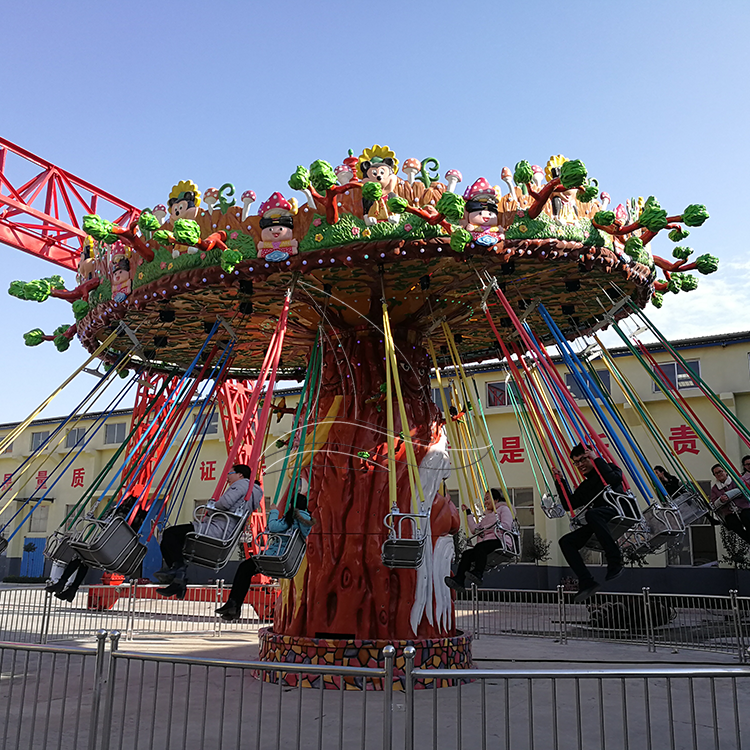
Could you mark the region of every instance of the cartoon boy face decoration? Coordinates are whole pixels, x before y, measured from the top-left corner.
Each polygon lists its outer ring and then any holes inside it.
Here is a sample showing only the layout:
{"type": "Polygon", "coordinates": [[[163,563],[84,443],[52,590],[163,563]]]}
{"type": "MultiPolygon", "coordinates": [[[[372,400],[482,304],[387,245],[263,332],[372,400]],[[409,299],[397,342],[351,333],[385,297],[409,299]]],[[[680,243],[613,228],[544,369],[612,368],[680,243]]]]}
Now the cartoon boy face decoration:
{"type": "Polygon", "coordinates": [[[113,258],[112,271],[112,299],[116,302],[124,302],[131,291],[130,265],[130,261],[127,257],[121,256],[117,256],[113,258]]]}
{"type": "Polygon", "coordinates": [[[297,210],[296,202],[285,199],[281,193],[275,192],[261,205],[259,210],[261,235],[261,241],[258,245],[259,257],[275,262],[280,262],[297,253],[297,241],[293,237],[293,221],[297,210]]]}
{"type": "Polygon", "coordinates": [[[379,182],[382,188],[382,197],[374,202],[363,199],[363,208],[365,223],[372,224],[385,220],[398,224],[401,215],[391,213],[387,207],[387,199],[394,195],[399,181],[397,176],[398,168],[398,162],[393,151],[386,147],[375,145],[370,149],[365,149],[358,159],[358,172],[363,182],[379,182]]]}
{"type": "Polygon", "coordinates": [[[460,224],[471,233],[475,244],[487,247],[495,246],[505,236],[499,225],[497,192],[485,178],[480,178],[464,192],[464,198],[466,202],[464,217],[460,224]]]}
{"type": "Polygon", "coordinates": [[[170,218],[173,223],[178,219],[188,219],[195,220],[199,213],[200,199],[201,195],[196,184],[189,180],[187,181],[181,181],[173,187],[168,200],[168,206],[170,214],[170,218]]]}

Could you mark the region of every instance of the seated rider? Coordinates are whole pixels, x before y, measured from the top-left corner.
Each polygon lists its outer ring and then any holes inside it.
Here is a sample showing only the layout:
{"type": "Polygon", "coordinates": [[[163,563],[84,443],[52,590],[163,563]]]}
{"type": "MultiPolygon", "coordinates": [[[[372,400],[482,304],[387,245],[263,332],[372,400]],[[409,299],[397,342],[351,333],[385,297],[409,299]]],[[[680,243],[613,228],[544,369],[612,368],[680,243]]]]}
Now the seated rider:
{"type": "Polygon", "coordinates": [[[681,482],[676,476],[669,474],[663,466],[657,465],[653,467],[654,472],[662,484],[669,495],[671,497],[679,490],[681,482]]]}
{"type": "Polygon", "coordinates": [[[746,542],[750,543],[750,503],[741,490],[720,464],[715,464],[712,468],[713,479],[710,496],[712,508],[716,511],[727,528],[731,530],[746,542]]]}
{"type": "Polygon", "coordinates": [[[608,523],[618,512],[604,500],[602,493],[608,486],[617,494],[623,494],[623,473],[616,464],[606,462],[593,451],[578,443],[570,452],[570,458],[584,476],[583,481],[572,494],[565,479],[557,467],[552,469],[558,493],[562,499],[567,497],[573,510],[594,503],[586,512],[584,525],[561,537],[559,544],[566,561],[578,578],[578,592],[574,598],[575,602],[582,602],[593,596],[600,587],[589,571],[582,559],[580,551],[592,536],[596,536],[602,547],[608,565],[605,580],[613,580],[623,573],[622,552],[609,530],[608,523]]]}
{"type": "MultiPolygon", "coordinates": [[[[228,519],[219,513],[215,517],[211,510],[224,511],[240,515],[246,511],[245,500],[249,490],[252,474],[251,468],[243,464],[238,464],[233,466],[227,477],[228,487],[218,500],[209,506],[206,517],[201,521],[169,527],[164,531],[160,545],[164,566],[154,574],[160,582],[170,584],[157,590],[160,595],[184,598],[187,586],[186,565],[183,555],[183,545],[188,534],[194,531],[211,537],[222,538],[234,532],[235,528],[227,529],[228,519]]],[[[263,489],[256,479],[249,501],[251,513],[259,507],[263,489]]]]}
{"type": "MultiPolygon", "coordinates": [[[[305,539],[309,534],[312,527],[315,523],[307,509],[308,501],[306,494],[298,493],[294,505],[290,505],[283,517],[279,519],[279,509],[274,506],[269,513],[267,525],[267,531],[273,534],[279,534],[297,528],[305,539]]],[[[224,619],[228,621],[239,619],[242,605],[249,589],[252,577],[259,572],[254,558],[250,557],[238,566],[229,596],[225,604],[215,611],[224,619]]],[[[277,556],[282,555],[288,544],[288,539],[276,537],[263,554],[277,556]]]]}
{"type": "Polygon", "coordinates": [[[484,494],[484,503],[485,513],[478,523],[474,519],[471,510],[465,505],[461,506],[466,514],[470,533],[477,538],[476,544],[462,553],[455,576],[446,576],[444,580],[447,586],[455,590],[464,590],[466,579],[477,585],[481,584],[489,553],[503,546],[502,530],[498,529],[498,524],[505,530],[512,530],[513,516],[500,491],[494,488],[484,494]]]}

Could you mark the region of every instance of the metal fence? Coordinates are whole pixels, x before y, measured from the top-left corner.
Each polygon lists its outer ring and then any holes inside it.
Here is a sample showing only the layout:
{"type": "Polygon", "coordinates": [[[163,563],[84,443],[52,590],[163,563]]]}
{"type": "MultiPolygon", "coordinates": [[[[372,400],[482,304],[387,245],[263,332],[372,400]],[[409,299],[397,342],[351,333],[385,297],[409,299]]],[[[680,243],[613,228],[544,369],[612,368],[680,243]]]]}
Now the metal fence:
{"type": "Polygon", "coordinates": [[[735,654],[740,662],[750,662],[750,598],[738,596],[736,591],[730,591],[728,596],[655,594],[645,587],[641,593],[598,594],[586,603],[576,604],[572,592],[566,592],[561,585],[556,591],[528,591],[472,589],[456,601],[456,614],[458,626],[478,638],[482,635],[518,635],[556,638],[564,643],[571,639],[643,644],[652,652],[659,646],[735,654]]]}
{"type": "Polygon", "coordinates": [[[253,586],[249,592],[241,619],[231,623],[224,622],[215,613],[215,609],[223,603],[228,592],[222,580],[213,585],[189,586],[185,600],[166,599],[155,593],[158,586],[128,583],[117,586],[99,586],[81,587],[74,600],[69,602],[59,600],[39,586],[0,587],[0,640],[25,643],[44,643],[77,639],[92,635],[101,629],[118,629],[128,640],[139,634],[210,634],[218,636],[223,633],[256,628],[272,619],[273,607],[279,589],[274,586],[253,586]]]}
{"type": "Polygon", "coordinates": [[[174,750],[245,748],[421,750],[499,748],[506,750],[598,750],[641,749],[750,750],[750,725],[746,713],[750,704],[750,670],[742,667],[700,668],[561,670],[462,670],[459,682],[455,670],[413,669],[414,647],[405,648],[405,691],[392,691],[395,648],[385,647],[380,669],[368,669],[196,659],[118,652],[119,633],[111,634],[111,652],[106,651],[107,632],[100,632],[96,649],[77,650],[39,646],[0,644],[0,750],[75,747],[79,750],[136,750],[141,747],[174,750]],[[313,687],[291,687],[259,679],[279,672],[311,674],[313,687]],[[324,689],[324,676],[341,676],[339,689],[324,689]],[[455,687],[432,688],[443,679],[453,679],[455,687]]]}

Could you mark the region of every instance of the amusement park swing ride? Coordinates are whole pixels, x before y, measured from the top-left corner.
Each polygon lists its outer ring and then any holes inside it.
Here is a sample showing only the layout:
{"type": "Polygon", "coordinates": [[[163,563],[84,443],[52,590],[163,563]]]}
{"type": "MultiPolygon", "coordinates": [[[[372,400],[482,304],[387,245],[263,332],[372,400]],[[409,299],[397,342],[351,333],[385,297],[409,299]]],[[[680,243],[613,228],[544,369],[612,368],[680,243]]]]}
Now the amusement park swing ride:
{"type": "MultiPolygon", "coordinates": [[[[607,491],[605,500],[616,512],[610,528],[627,559],[638,560],[679,540],[687,525],[711,510],[706,496],[672,451],[636,392],[602,342],[599,330],[612,328],[746,496],[750,493],[722,449],[628,326],[631,319],[651,331],[678,363],[686,364],[642,311],[649,302],[660,308],[669,293],[688,292],[719,260],[680,244],[709,217],[698,203],[670,216],[654,197],[627,200],[614,208],[581,161],[554,155],[543,168],[524,161],[502,171],[503,189],[480,176],[459,195],[460,172],[450,168],[441,181],[436,159],[399,159],[389,147],[376,145],[334,167],[323,159],[293,170],[284,187],[252,210],[257,196],[249,189],[237,200],[233,184],[203,191],[188,179],[175,184],[166,203],[141,211],[0,138],[0,241],[76,272],[76,288],[67,291],[60,276],[10,283],[9,294],[24,300],[66,299],[76,321],[47,334],[37,328],[24,335],[30,347],[49,340],[63,352],[75,335],[92,355],[68,380],[100,361],[97,383],[47,441],[54,444],[101,398],[108,406],[53,471],[60,473],[129,392],[137,394],[130,433],[48,542],[46,554],[56,561],[78,556],[97,568],[134,575],[150,538],[178,515],[202,443],[202,424],[219,410],[228,454],[213,496],[219,498],[232,464],[245,463],[260,478],[267,467],[269,423],[274,414],[293,412],[293,427],[286,437],[275,503],[282,509],[304,485],[315,525],[306,540],[291,530],[283,541],[265,532],[265,509],[238,515],[220,540],[195,531],[184,549],[189,561],[218,571],[232,558],[241,539],[263,573],[282,582],[272,627],[261,632],[261,659],[367,665],[376,662],[385,643],[417,646],[417,663],[464,668],[471,665],[470,638],[456,629],[452,593],[444,583],[454,555],[453,535],[466,523],[445,491],[445,480],[455,472],[461,501],[481,515],[481,498],[494,485],[514,513],[475,382],[465,364],[494,358],[507,373],[507,392],[526,447],[544,513],[579,524],[582,514],[554,484],[552,469],[558,467],[573,487],[581,480],[569,452],[579,442],[624,469],[625,494],[607,491]],[[653,448],[679,479],[679,491],[668,493],[590,362],[593,349],[649,432],[653,448]],[[304,382],[294,410],[273,404],[274,383],[291,377],[304,382]],[[11,181],[9,156],[31,162],[39,174],[21,185],[11,181]],[[675,244],[670,261],[653,254],[651,243],[661,231],[675,244]],[[588,406],[586,414],[557,370],[562,361],[588,406]],[[430,377],[437,379],[441,410],[432,401],[430,377]]],[[[519,559],[520,539],[516,523],[500,530],[490,567],[519,559]]],[[[750,433],[696,374],[694,381],[748,447],[750,433]]],[[[30,467],[47,456],[44,445],[17,469],[12,485],[0,495],[0,508],[9,507],[30,467]]],[[[45,497],[37,490],[0,532],[5,545],[45,497]]],[[[50,399],[0,442],[0,450],[34,419],[50,399]]]]}

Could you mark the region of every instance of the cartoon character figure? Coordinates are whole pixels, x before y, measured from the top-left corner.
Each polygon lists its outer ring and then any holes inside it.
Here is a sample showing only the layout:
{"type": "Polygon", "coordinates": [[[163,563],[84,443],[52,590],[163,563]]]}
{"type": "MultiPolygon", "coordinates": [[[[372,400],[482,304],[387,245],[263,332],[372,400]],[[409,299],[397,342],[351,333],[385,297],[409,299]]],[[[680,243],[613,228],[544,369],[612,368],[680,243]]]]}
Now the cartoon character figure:
{"type": "Polygon", "coordinates": [[[79,286],[85,282],[92,279],[96,276],[96,266],[94,250],[95,242],[92,237],[86,236],[84,239],[76,275],[77,283],[79,286]]]}
{"type": "MultiPolygon", "coordinates": [[[[576,200],[577,188],[573,188],[560,193],[555,193],[551,200],[552,216],[561,223],[569,225],[577,223],[579,219],[578,208],[576,200]]],[[[562,165],[567,159],[562,155],[558,155],[550,158],[545,167],[545,175],[548,181],[559,177],[562,165]]]]}
{"type": "Polygon", "coordinates": [[[295,199],[288,200],[279,192],[274,192],[267,201],[261,204],[259,209],[261,236],[261,240],[257,245],[259,257],[275,262],[280,262],[297,253],[297,240],[293,238],[293,217],[298,211],[295,199]]]}
{"type": "Polygon", "coordinates": [[[466,202],[464,217],[461,223],[464,228],[471,233],[474,243],[486,247],[492,247],[504,238],[504,231],[498,224],[498,191],[484,178],[478,178],[465,192],[463,196],[466,202]]]}
{"type": "Polygon", "coordinates": [[[116,302],[124,302],[131,291],[130,265],[130,261],[127,257],[120,255],[113,258],[111,281],[112,287],[112,299],[116,302]]]}
{"type": "Polygon", "coordinates": [[[173,187],[169,195],[168,204],[171,222],[173,222],[178,219],[188,219],[195,220],[199,212],[199,208],[201,200],[201,195],[196,184],[189,180],[185,181],[181,181],[173,187]]]}
{"type": "Polygon", "coordinates": [[[399,223],[401,215],[390,212],[387,206],[387,199],[396,195],[395,191],[399,181],[397,176],[398,168],[398,161],[395,157],[395,153],[386,146],[375,145],[370,149],[365,149],[358,159],[358,171],[363,182],[379,182],[382,187],[382,197],[374,202],[363,199],[364,220],[366,224],[374,224],[380,221],[388,221],[395,224],[399,223]]]}

